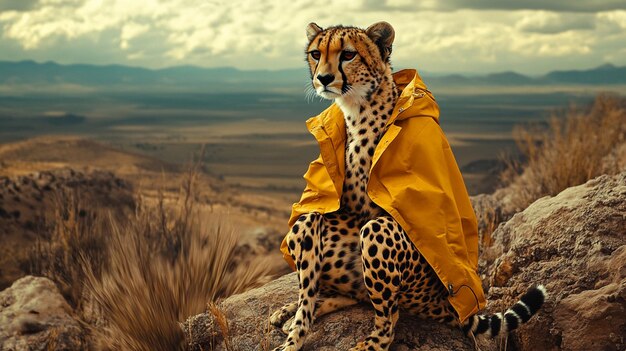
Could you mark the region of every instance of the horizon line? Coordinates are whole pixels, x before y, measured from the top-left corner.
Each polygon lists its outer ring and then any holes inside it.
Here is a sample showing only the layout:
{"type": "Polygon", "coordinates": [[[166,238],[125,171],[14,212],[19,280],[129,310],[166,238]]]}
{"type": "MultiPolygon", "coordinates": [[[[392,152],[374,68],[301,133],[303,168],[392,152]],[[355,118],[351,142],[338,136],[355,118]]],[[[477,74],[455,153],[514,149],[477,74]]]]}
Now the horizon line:
{"type": "MultiPolygon", "coordinates": [[[[83,63],[62,63],[52,60],[39,61],[34,59],[12,60],[4,60],[0,59],[0,63],[32,63],[40,65],[51,64],[65,67],[76,66],[109,67],[123,67],[151,71],[155,72],[179,68],[188,68],[206,70],[233,70],[241,72],[274,72],[287,71],[306,70],[306,67],[298,68],[268,69],[243,69],[231,66],[223,66],[209,67],[190,64],[186,65],[177,65],[167,66],[160,68],[156,68],[115,63],[105,64],[83,63]]],[[[472,72],[433,71],[423,70],[419,70],[420,74],[424,75],[432,74],[444,76],[451,76],[456,75],[467,76],[476,76],[497,74],[508,73],[512,73],[528,77],[540,77],[553,72],[576,72],[593,70],[601,68],[626,68],[626,65],[620,66],[610,62],[606,62],[596,66],[585,68],[560,70],[556,69],[550,70],[542,74],[527,74],[512,70],[508,70],[485,72],[476,71],[472,72]]],[[[392,70],[395,72],[407,68],[402,66],[401,68],[392,70]]]]}

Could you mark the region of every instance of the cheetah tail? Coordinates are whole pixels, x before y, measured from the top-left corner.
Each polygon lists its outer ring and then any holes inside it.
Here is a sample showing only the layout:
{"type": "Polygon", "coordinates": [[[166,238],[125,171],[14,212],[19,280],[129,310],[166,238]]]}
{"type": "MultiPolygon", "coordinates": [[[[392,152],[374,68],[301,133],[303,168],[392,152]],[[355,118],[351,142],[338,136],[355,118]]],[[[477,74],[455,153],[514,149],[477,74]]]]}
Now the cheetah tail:
{"type": "Polygon", "coordinates": [[[542,285],[530,288],[521,298],[521,299],[510,308],[506,310],[504,314],[498,313],[490,316],[480,315],[474,315],[467,319],[463,324],[463,331],[467,334],[473,333],[474,335],[485,334],[494,337],[501,333],[506,333],[517,328],[521,324],[527,322],[541,307],[547,297],[546,288],[542,285]]]}

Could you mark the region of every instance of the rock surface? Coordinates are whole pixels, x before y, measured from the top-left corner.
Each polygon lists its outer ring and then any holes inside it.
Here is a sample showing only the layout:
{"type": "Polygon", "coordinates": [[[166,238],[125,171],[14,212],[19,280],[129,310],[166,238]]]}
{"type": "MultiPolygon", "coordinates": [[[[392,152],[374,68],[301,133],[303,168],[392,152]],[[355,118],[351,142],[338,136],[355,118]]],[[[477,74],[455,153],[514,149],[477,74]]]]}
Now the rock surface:
{"type": "Polygon", "coordinates": [[[489,309],[495,310],[510,303],[530,285],[542,283],[546,286],[550,295],[544,309],[536,316],[534,321],[520,329],[509,341],[515,350],[626,350],[626,172],[613,176],[601,176],[582,185],[569,188],[554,197],[543,197],[499,227],[493,234],[493,245],[488,249],[491,253],[482,257],[498,257],[494,260],[483,262],[484,274],[489,277],[489,309]]]}
{"type": "Polygon", "coordinates": [[[86,347],[81,326],[72,316],[71,309],[51,280],[41,277],[26,276],[14,282],[12,286],[0,292],[0,350],[14,351],[27,350],[80,350],[86,347]]]}
{"type": "MultiPolygon", "coordinates": [[[[280,278],[260,288],[249,291],[243,294],[232,296],[222,302],[219,306],[228,321],[228,337],[225,337],[213,314],[204,313],[190,318],[182,325],[192,350],[271,350],[285,340],[285,335],[267,324],[270,315],[284,304],[297,299],[297,278],[294,272],[280,278]],[[224,338],[229,346],[227,348],[224,338]]],[[[358,305],[319,318],[307,336],[303,351],[314,351],[347,350],[368,335],[373,327],[374,312],[370,306],[358,305]]],[[[407,315],[402,315],[397,325],[395,342],[390,350],[400,351],[420,349],[426,351],[463,350],[475,350],[473,341],[462,334],[460,330],[442,324],[417,319],[407,315]]],[[[494,343],[491,347],[481,347],[483,351],[496,350],[494,343]]]]}

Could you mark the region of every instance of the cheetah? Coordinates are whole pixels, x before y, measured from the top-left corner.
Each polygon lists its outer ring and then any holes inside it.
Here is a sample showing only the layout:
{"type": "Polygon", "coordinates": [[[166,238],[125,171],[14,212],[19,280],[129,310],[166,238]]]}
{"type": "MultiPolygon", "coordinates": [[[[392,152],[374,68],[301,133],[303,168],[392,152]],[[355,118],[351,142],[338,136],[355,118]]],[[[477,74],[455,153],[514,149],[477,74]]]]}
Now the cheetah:
{"type": "Polygon", "coordinates": [[[493,336],[513,330],[526,321],[541,307],[547,295],[543,286],[533,287],[513,306],[503,314],[485,316],[473,313],[462,321],[450,298],[457,292],[450,286],[446,286],[399,222],[399,217],[382,208],[368,192],[371,171],[379,143],[390,127],[393,116],[398,113],[397,103],[403,91],[394,81],[390,60],[394,31],[391,25],[380,21],[364,30],[353,27],[336,26],[323,29],[313,22],[306,27],[307,40],[306,57],[310,70],[312,87],[320,97],[331,100],[341,110],[345,124],[345,157],[339,209],[329,212],[312,211],[298,216],[285,239],[289,255],[298,273],[299,287],[299,301],[283,306],[270,317],[270,323],[279,328],[288,327],[287,340],[274,351],[290,351],[301,349],[306,334],[315,319],[323,315],[361,302],[370,303],[374,309],[374,331],[350,350],[388,350],[394,339],[394,329],[401,311],[460,327],[467,334],[486,334],[493,336]]]}

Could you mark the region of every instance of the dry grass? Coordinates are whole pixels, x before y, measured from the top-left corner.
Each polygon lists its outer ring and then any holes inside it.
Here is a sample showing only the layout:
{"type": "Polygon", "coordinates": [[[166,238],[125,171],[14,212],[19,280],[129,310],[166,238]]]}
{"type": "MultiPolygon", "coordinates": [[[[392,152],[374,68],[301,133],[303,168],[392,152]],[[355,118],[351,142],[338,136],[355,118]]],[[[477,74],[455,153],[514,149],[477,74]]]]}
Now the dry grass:
{"type": "Polygon", "coordinates": [[[224,312],[213,302],[207,303],[207,311],[213,316],[214,320],[218,327],[221,333],[223,339],[224,345],[227,351],[238,351],[233,346],[232,337],[229,326],[228,320],[224,312]]]}
{"type": "Polygon", "coordinates": [[[88,275],[87,285],[96,302],[101,307],[107,327],[95,331],[101,349],[146,350],[181,350],[185,348],[184,336],[178,322],[191,315],[203,312],[208,302],[240,292],[268,281],[268,265],[263,264],[237,265],[234,259],[237,245],[237,238],[232,228],[225,219],[215,215],[205,221],[201,220],[194,206],[193,192],[194,172],[190,173],[181,190],[180,202],[175,208],[168,210],[161,195],[156,205],[140,204],[134,217],[126,223],[111,221],[112,233],[109,249],[109,264],[103,268],[100,278],[96,273],[88,275]]]}
{"type": "Polygon", "coordinates": [[[600,95],[595,100],[592,106],[587,109],[572,107],[562,115],[556,115],[551,118],[547,128],[532,126],[517,127],[514,131],[514,137],[526,163],[522,165],[512,162],[502,176],[504,182],[512,188],[512,204],[518,209],[523,209],[539,198],[548,195],[555,195],[568,187],[578,185],[600,175],[618,173],[623,166],[624,160],[611,159],[610,154],[626,143],[626,99],[608,95],[600,95]]]}
{"type": "Polygon", "coordinates": [[[26,264],[34,274],[47,276],[56,283],[89,330],[92,348],[106,350],[183,350],[187,347],[179,323],[188,317],[205,311],[206,304],[268,282],[270,265],[253,258],[245,258],[245,264],[240,264],[241,255],[238,251],[238,238],[227,216],[201,212],[195,201],[195,182],[198,174],[197,167],[192,167],[182,183],[177,199],[167,202],[163,193],[155,200],[144,199],[138,193],[136,209],[133,213],[116,213],[97,211],[86,212],[79,193],[75,191],[58,192],[55,215],[41,224],[44,239],[37,242],[26,264]]]}
{"type": "MultiPolygon", "coordinates": [[[[106,258],[106,251],[102,249],[107,245],[108,232],[102,221],[102,213],[96,209],[87,211],[79,192],[74,189],[62,189],[54,194],[55,210],[51,218],[45,218],[39,224],[42,238],[37,240],[31,249],[26,262],[22,263],[31,274],[45,276],[54,281],[65,298],[76,310],[82,311],[85,300],[84,289],[85,273],[80,263],[81,257],[85,257],[94,269],[94,274],[99,275],[99,268],[105,264],[106,258]]],[[[110,214],[115,217],[121,214],[110,214]]]]}
{"type": "Polygon", "coordinates": [[[484,226],[481,228],[479,228],[479,232],[481,243],[481,248],[486,248],[491,246],[493,242],[493,238],[492,235],[499,223],[499,217],[497,211],[495,207],[487,207],[483,215],[483,222],[484,226]]]}
{"type": "Polygon", "coordinates": [[[257,330],[257,333],[259,341],[259,346],[261,351],[269,351],[271,348],[271,343],[270,334],[274,327],[270,324],[270,319],[272,311],[268,310],[267,316],[264,317],[265,324],[260,326],[257,330]]]}

